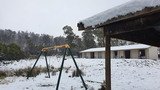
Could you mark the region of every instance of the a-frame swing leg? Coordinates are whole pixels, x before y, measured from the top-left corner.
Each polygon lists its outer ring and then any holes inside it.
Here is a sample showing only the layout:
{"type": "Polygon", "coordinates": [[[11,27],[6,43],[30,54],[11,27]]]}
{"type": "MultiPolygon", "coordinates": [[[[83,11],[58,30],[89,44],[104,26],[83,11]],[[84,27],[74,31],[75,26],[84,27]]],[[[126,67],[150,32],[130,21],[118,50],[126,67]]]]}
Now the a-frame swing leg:
{"type": "Polygon", "coordinates": [[[44,52],[45,59],[47,68],[48,76],[50,79],[50,74],[49,67],[46,55],[47,55],[47,52],[44,52]]]}
{"type": "Polygon", "coordinates": [[[87,90],[87,87],[82,76],[80,72],[80,69],[79,69],[77,64],[74,58],[70,48],[68,48],[70,54],[77,69],[78,73],[79,74],[82,81],[83,85],[85,88],[87,90]]]}
{"type": "Polygon", "coordinates": [[[62,71],[64,63],[66,52],[67,49],[66,48],[63,56],[63,58],[62,63],[60,69],[60,71],[57,83],[56,90],[58,90],[60,82],[62,71]]]}
{"type": "MultiPolygon", "coordinates": [[[[85,90],[87,90],[87,87],[82,76],[80,72],[80,69],[79,69],[77,64],[70,49],[69,47],[68,49],[70,54],[76,67],[82,81],[83,85],[85,88],[85,90]]],[[[65,54],[64,52],[62,63],[60,69],[60,73],[58,78],[57,87],[56,85],[56,90],[58,90],[60,82],[60,80],[61,76],[64,63],[66,53],[67,49],[66,47],[65,52],[65,54]]]]}
{"type": "Polygon", "coordinates": [[[27,80],[31,75],[33,70],[40,57],[42,53],[42,50],[38,57],[32,68],[28,73],[27,76],[27,80]]]}

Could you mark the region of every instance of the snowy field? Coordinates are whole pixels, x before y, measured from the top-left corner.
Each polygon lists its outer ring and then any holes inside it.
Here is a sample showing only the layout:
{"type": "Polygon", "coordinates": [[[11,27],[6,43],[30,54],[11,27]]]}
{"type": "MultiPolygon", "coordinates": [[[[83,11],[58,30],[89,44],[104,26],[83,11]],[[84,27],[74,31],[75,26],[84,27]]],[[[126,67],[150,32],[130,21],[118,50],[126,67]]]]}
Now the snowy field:
{"type": "MultiPolygon", "coordinates": [[[[112,90],[160,90],[160,62],[159,60],[155,61],[153,60],[135,59],[137,60],[129,59],[112,59],[111,64],[112,62],[112,90]]],[[[42,73],[39,75],[35,77],[31,77],[27,80],[26,77],[8,77],[4,79],[0,79],[0,90],[55,90],[59,72],[57,72],[54,76],[51,72],[51,78],[46,78],[47,74],[48,73],[42,73]]],[[[97,90],[101,87],[101,83],[103,82],[105,77],[104,74],[104,59],[84,59],[76,58],[76,61],[79,67],[84,73],[83,77],[90,90],[97,90]]],[[[83,87],[80,77],[70,77],[75,69],[74,63],[70,57],[67,57],[67,59],[64,63],[64,67],[70,67],[68,73],[67,73],[63,70],[59,88],[59,90],[85,90],[83,87]]],[[[36,60],[19,60],[21,61],[17,62],[16,61],[11,64],[0,64],[0,70],[17,70],[22,68],[31,67],[32,67],[35,61],[36,60]]],[[[53,67],[59,68],[61,64],[62,58],[50,57],[48,57],[48,61],[50,66],[55,66],[53,67]]],[[[46,67],[45,61],[44,57],[41,57],[36,66],[46,67]]]]}

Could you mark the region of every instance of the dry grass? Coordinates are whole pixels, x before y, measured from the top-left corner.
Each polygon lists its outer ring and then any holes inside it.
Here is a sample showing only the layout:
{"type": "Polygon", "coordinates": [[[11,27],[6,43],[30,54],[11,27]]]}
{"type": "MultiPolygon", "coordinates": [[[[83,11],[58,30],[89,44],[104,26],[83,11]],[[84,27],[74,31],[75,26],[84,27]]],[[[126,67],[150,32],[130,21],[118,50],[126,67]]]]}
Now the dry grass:
{"type": "MultiPolygon", "coordinates": [[[[18,76],[16,77],[22,76],[23,77],[27,77],[28,72],[30,72],[31,68],[32,67],[29,67],[27,68],[15,70],[13,70],[7,71],[8,70],[2,71],[0,71],[0,79],[4,79],[5,77],[18,76]]],[[[47,73],[47,68],[45,67],[35,67],[32,72],[30,76],[31,77],[35,77],[41,73],[47,73]]],[[[60,71],[55,68],[53,69],[52,67],[50,70],[51,73],[55,73],[53,74],[51,75],[55,75],[56,72],[60,71]]]]}

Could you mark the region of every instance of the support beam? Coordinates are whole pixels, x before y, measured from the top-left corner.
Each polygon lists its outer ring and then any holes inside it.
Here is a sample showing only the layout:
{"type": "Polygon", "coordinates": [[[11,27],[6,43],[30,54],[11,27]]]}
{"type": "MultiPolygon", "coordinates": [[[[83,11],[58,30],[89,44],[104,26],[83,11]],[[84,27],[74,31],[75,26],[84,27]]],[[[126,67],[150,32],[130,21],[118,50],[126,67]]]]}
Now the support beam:
{"type": "Polygon", "coordinates": [[[41,51],[37,59],[32,68],[28,73],[27,75],[27,79],[29,79],[29,78],[32,74],[32,72],[36,65],[39,59],[43,52],[41,51]]]}
{"type": "Polygon", "coordinates": [[[102,28],[104,29],[105,43],[105,81],[106,89],[104,90],[111,90],[111,59],[110,50],[111,52],[110,47],[110,39],[111,41],[110,35],[110,31],[105,28],[107,27],[102,28]]]}

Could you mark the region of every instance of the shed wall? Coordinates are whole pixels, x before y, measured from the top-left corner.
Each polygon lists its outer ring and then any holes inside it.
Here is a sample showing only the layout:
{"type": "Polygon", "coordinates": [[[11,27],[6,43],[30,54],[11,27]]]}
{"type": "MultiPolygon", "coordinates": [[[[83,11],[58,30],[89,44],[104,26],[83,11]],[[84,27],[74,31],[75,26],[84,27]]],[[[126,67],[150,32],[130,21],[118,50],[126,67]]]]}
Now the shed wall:
{"type": "Polygon", "coordinates": [[[131,50],[131,55],[130,53],[131,57],[131,58],[136,59],[140,58],[139,57],[139,53],[138,55],[139,51],[140,50],[131,50]]]}
{"type": "Polygon", "coordinates": [[[149,58],[152,59],[158,59],[158,48],[156,47],[151,47],[150,46],[149,51],[148,55],[149,53],[149,58]]]}

